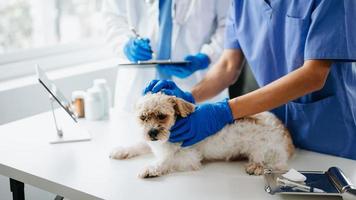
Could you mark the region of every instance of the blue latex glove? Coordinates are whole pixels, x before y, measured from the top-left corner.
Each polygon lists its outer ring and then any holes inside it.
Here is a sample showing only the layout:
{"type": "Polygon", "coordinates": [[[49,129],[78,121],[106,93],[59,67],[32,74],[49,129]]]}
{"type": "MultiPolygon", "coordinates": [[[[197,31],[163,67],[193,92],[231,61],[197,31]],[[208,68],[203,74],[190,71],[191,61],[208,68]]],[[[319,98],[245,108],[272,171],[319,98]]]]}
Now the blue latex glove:
{"type": "Polygon", "coordinates": [[[190,55],[186,56],[184,60],[186,61],[190,61],[190,63],[186,65],[160,65],[158,66],[160,71],[166,74],[171,76],[175,76],[181,78],[185,78],[189,76],[198,70],[204,69],[208,67],[210,63],[210,59],[207,55],[202,53],[199,53],[195,55],[190,55]]]}
{"type": "Polygon", "coordinates": [[[227,100],[211,104],[204,104],[197,106],[194,112],[187,117],[179,119],[171,129],[169,141],[174,143],[177,142],[183,142],[181,146],[186,147],[192,145],[199,142],[205,138],[210,136],[216,133],[220,130],[227,124],[231,123],[234,121],[231,110],[227,101],[227,100]]]}
{"type": "Polygon", "coordinates": [[[152,54],[153,52],[150,45],[150,41],[149,39],[145,39],[131,38],[126,44],[124,47],[124,52],[127,57],[131,62],[144,61],[152,59],[152,54]]]}
{"type": "Polygon", "coordinates": [[[146,94],[149,92],[155,93],[160,92],[164,93],[171,96],[175,96],[183,99],[189,102],[194,104],[195,102],[193,95],[189,92],[185,92],[180,89],[173,81],[169,80],[152,80],[144,90],[144,92],[142,93],[146,94]]]}

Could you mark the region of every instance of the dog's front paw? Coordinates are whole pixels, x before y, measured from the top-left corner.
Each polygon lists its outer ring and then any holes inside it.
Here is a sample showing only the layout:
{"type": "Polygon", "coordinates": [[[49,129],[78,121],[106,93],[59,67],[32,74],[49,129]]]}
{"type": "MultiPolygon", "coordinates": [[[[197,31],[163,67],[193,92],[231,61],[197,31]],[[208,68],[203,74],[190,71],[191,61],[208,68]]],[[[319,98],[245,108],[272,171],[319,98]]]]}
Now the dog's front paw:
{"type": "Polygon", "coordinates": [[[264,171],[264,167],[260,164],[256,163],[249,163],[246,167],[245,169],[248,174],[253,175],[262,175],[264,171]]]}
{"type": "Polygon", "coordinates": [[[146,167],[142,169],[140,173],[138,175],[139,178],[151,178],[160,176],[166,173],[158,166],[146,166],[146,167]]]}
{"type": "Polygon", "coordinates": [[[113,159],[120,159],[118,160],[128,159],[134,157],[135,155],[131,153],[130,152],[129,148],[119,147],[116,148],[111,152],[109,157],[113,159]]]}

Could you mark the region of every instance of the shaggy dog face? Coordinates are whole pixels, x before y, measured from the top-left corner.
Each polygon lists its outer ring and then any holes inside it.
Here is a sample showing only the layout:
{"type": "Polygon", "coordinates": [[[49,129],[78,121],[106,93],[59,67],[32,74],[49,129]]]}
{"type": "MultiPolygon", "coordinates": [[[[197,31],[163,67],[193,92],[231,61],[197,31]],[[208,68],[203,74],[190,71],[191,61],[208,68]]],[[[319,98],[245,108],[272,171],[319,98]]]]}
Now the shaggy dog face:
{"type": "Polygon", "coordinates": [[[137,106],[137,116],[140,124],[144,129],[144,136],[145,140],[150,141],[156,141],[158,140],[164,142],[168,141],[170,129],[174,124],[177,117],[185,117],[189,114],[194,111],[194,105],[179,98],[173,96],[169,96],[159,93],[155,94],[155,98],[151,98],[153,94],[148,94],[143,97],[137,106]]]}

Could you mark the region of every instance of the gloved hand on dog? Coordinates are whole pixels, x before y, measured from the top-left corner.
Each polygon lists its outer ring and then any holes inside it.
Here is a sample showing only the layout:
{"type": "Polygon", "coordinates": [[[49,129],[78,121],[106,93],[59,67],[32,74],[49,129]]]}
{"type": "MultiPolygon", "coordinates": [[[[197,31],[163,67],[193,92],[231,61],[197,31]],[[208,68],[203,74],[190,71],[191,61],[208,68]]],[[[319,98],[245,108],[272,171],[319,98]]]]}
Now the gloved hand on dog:
{"type": "Polygon", "coordinates": [[[184,147],[190,146],[194,144],[199,142],[205,138],[214,134],[221,130],[225,125],[233,122],[234,121],[230,107],[227,100],[211,104],[204,104],[197,106],[194,112],[185,118],[182,118],[176,121],[175,125],[171,128],[171,132],[169,140],[171,142],[183,142],[182,145],[184,147]]]}
{"type": "Polygon", "coordinates": [[[167,95],[174,96],[181,98],[189,102],[194,104],[195,102],[193,95],[189,92],[185,92],[180,89],[173,81],[169,80],[152,80],[144,90],[143,94],[144,93],[145,94],[149,92],[156,93],[161,92],[167,95]]]}

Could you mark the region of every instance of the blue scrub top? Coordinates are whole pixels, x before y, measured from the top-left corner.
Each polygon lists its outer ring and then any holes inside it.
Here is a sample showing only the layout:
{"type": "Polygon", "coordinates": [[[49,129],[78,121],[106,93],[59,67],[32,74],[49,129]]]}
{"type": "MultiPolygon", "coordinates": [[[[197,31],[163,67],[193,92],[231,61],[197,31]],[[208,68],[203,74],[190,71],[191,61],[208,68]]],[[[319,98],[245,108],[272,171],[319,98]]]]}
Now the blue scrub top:
{"type": "Polygon", "coordinates": [[[323,89],[304,96],[276,109],[272,110],[285,124],[291,132],[295,145],[301,148],[349,158],[356,159],[356,67],[350,63],[356,61],[356,0],[233,0],[227,22],[225,42],[225,49],[241,49],[249,63],[259,85],[263,86],[281,77],[302,66],[305,60],[314,59],[324,59],[333,60],[331,70],[323,89]]]}

